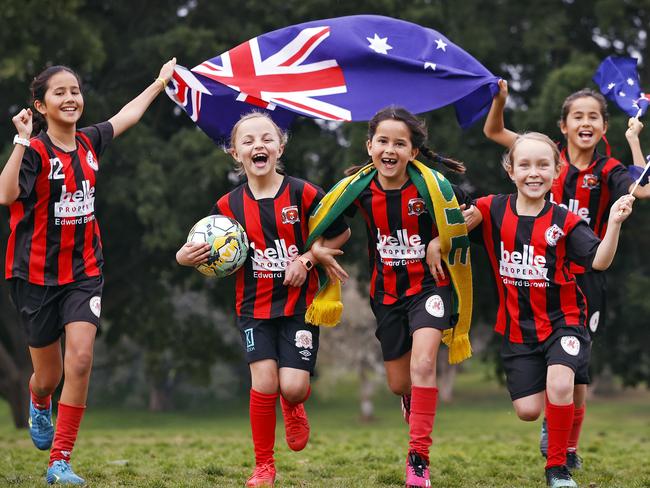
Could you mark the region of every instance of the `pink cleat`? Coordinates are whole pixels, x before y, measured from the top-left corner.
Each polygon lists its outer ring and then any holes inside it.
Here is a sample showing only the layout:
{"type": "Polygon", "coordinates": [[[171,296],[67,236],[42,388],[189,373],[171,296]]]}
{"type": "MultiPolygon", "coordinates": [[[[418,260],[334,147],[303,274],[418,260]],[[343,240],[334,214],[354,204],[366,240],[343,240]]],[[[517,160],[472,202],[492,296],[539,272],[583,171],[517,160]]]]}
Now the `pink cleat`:
{"type": "Polygon", "coordinates": [[[285,432],[287,444],[291,450],[298,451],[303,450],[309,440],[310,428],[306,412],[303,403],[293,406],[289,405],[281,395],[281,404],[285,425],[285,432]]]}
{"type": "Polygon", "coordinates": [[[431,487],[430,474],[427,461],[422,458],[417,452],[409,452],[406,464],[406,487],[410,488],[431,487]]]}
{"type": "Polygon", "coordinates": [[[276,470],[273,463],[269,463],[267,464],[261,464],[256,466],[252,474],[248,479],[245,486],[248,488],[253,487],[273,487],[274,485],[276,474],[276,470]]]}

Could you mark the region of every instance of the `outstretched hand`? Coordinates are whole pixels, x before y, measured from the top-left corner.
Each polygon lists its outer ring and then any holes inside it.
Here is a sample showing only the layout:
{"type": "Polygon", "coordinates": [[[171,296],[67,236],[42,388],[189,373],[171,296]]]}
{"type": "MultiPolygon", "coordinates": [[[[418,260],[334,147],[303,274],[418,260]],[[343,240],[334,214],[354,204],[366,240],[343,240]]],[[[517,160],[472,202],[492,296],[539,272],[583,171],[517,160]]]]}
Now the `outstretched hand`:
{"type": "Polygon", "coordinates": [[[327,275],[330,280],[338,280],[344,283],[349,277],[348,273],[342,268],[335,258],[335,256],[339,256],[344,253],[339,249],[330,248],[321,244],[318,240],[312,246],[311,251],[317,261],[324,269],[327,275]]]}
{"type": "Polygon", "coordinates": [[[31,109],[27,108],[28,109],[23,109],[16,115],[11,119],[20,137],[27,139],[31,136],[32,130],[32,121],[33,115],[31,109]]]}
{"type": "Polygon", "coordinates": [[[625,133],[626,138],[629,140],[632,138],[638,138],[640,133],[644,126],[642,122],[636,117],[631,117],[628,121],[628,128],[625,133]]]}

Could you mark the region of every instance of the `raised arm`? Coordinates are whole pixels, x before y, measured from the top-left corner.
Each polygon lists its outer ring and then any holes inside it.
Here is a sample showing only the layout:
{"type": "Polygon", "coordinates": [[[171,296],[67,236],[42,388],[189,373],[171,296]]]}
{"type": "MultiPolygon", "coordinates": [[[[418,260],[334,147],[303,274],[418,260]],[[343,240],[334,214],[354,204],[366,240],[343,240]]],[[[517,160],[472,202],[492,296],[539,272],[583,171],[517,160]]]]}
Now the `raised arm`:
{"type": "Polygon", "coordinates": [[[498,83],[499,87],[499,93],[494,97],[491,108],[486,119],[483,130],[484,134],[490,139],[499,144],[508,148],[512,146],[517,137],[517,133],[505,128],[504,117],[504,109],[508,94],[507,82],[501,78],[498,83]]]}
{"type": "Polygon", "coordinates": [[[152,82],[142,93],[128,103],[116,114],[108,120],[113,125],[114,138],[118,136],[137,123],[141,118],[154,99],[164,90],[166,85],[171,79],[176,62],[175,57],[163,65],[157,79],[152,82]]]}
{"type": "MultiPolygon", "coordinates": [[[[20,169],[26,146],[20,143],[15,143],[12,151],[0,175],[0,204],[10,206],[18,197],[20,193],[19,180],[20,169]]],[[[16,128],[18,137],[24,141],[28,141],[32,131],[32,113],[30,108],[20,110],[20,112],[11,119],[16,128]]]]}
{"type": "Polygon", "coordinates": [[[600,271],[606,270],[611,264],[616,253],[620,234],[621,225],[631,213],[634,197],[630,195],[624,195],[613,204],[610,210],[610,214],[607,229],[602,241],[599,245],[592,263],[592,269],[600,271]]]}
{"type": "MultiPolygon", "coordinates": [[[[644,169],[646,162],[641,148],[639,135],[644,126],[642,122],[637,118],[633,117],[628,120],[628,128],[626,131],[625,135],[632,153],[633,164],[644,169]]],[[[650,185],[641,186],[637,184],[633,194],[635,198],[646,199],[650,198],[650,185]]],[[[636,186],[634,181],[628,190],[631,191],[636,186]]]]}

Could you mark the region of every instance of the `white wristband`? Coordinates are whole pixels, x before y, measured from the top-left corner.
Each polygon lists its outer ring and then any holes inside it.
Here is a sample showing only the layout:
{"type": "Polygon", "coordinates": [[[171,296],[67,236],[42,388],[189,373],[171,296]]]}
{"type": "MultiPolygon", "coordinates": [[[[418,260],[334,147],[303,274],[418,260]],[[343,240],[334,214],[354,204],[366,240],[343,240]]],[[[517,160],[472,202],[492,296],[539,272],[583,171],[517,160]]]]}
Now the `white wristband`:
{"type": "Polygon", "coordinates": [[[13,142],[14,146],[16,144],[22,145],[26,147],[30,147],[30,140],[26,138],[22,138],[17,133],[14,137],[13,142]]]}

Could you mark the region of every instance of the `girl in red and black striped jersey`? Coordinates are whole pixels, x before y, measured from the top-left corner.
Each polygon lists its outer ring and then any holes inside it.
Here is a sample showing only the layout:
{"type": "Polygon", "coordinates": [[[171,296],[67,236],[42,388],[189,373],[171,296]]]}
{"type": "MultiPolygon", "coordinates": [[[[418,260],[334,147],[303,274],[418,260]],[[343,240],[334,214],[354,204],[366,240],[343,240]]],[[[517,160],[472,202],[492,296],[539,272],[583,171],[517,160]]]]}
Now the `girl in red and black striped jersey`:
{"type": "Polygon", "coordinates": [[[546,135],[531,133],[519,137],[504,158],[504,166],[517,188],[517,193],[510,195],[491,195],[478,199],[474,206],[464,212],[469,230],[481,224],[481,234],[495,277],[500,302],[495,330],[504,336],[501,351],[508,387],[516,413],[522,420],[531,421],[537,419],[545,405],[548,430],[548,450],[546,473],[548,486],[575,486],[566,467],[566,453],[574,416],[574,390],[587,390],[590,337],[586,328],[586,303],[570,267],[573,262],[587,269],[604,270],[611,264],[615,254],[622,222],[629,216],[634,198],[631,194],[620,197],[612,206],[606,231],[601,242],[583,219],[568,210],[544,199],[561,170],[560,154],[556,146],[546,135]]]}
{"type": "Polygon", "coordinates": [[[111,140],[138,122],[149,105],[164,88],[171,77],[175,63],[173,58],[161,68],[158,78],[138,96],[107,121],[81,129],[76,128],[84,108],[80,78],[69,68],[60,65],[48,68],[36,77],[31,85],[34,109],[23,109],[12,120],[18,132],[14,140],[15,147],[0,175],[0,203],[9,206],[11,232],[7,247],[5,274],[12,287],[12,297],[26,328],[34,372],[30,380],[30,433],[38,449],[51,449],[47,479],[49,483],[81,484],[85,481],[73,473],[68,464],[85,408],[96,333],[100,323],[103,259],[99,230],[94,211],[96,178],[99,167],[99,157],[111,140]],[[51,414],[51,395],[66,372],[59,404],[56,433],[53,428],[51,414]],[[65,331],[65,356],[62,357],[60,338],[65,331]],[[43,130],[39,132],[34,122],[40,122],[43,130]]]}
{"type": "MultiPolygon", "coordinates": [[[[549,196],[550,200],[582,218],[601,240],[606,232],[608,219],[612,204],[631,190],[634,183],[626,167],[616,159],[597,153],[597,144],[604,138],[608,125],[607,102],[601,94],[589,89],[583,89],[568,96],[563,103],[559,125],[567,144],[561,150],[560,156],[563,163],[559,176],[553,183],[549,196]]],[[[592,270],[586,270],[578,264],[572,262],[571,270],[587,300],[588,329],[593,337],[599,325],[604,326],[606,306],[606,282],[604,273],[592,270]]],[[[506,80],[499,80],[500,92],[496,95],[484,127],[485,136],[506,147],[511,147],[518,135],[504,127],[503,111],[508,94],[506,80]]],[[[574,429],[571,435],[569,467],[581,468],[581,459],[577,454],[578,441],[585,412],[585,397],[576,397],[574,429]]],[[[631,149],[634,166],[644,167],[645,163],[638,136],[644,125],[636,118],[630,118],[625,136],[631,149]]],[[[636,198],[650,198],[650,186],[638,186],[634,192],[636,198]]],[[[543,425],[540,446],[542,454],[546,456],[546,437],[543,425]]]]}
{"type": "MultiPolygon", "coordinates": [[[[294,451],[303,450],[309,438],[309,425],[303,404],[310,395],[310,376],[313,372],[318,350],[319,328],[305,322],[304,315],[318,288],[318,277],[313,267],[316,262],[310,250],[301,254],[308,235],[308,218],[325,193],[307,181],[278,173],[279,160],[286,144],[286,135],[265,113],[254,112],[242,117],[232,130],[230,151],[237,164],[237,168],[246,175],[247,181],[218,200],[210,213],[226,215],[240,222],[247,234],[251,249],[245,265],[236,272],[236,313],[246,357],[251,372],[250,413],[256,467],[245,486],[272,486],[275,479],[274,449],[277,399],[279,394],[284,418],[287,444],[294,451]]],[[[189,242],[176,253],[180,265],[195,266],[208,260],[210,245],[189,242]]],[[[323,242],[331,255],[340,254],[339,248],[349,239],[349,231],[342,219],[330,229],[323,242]]]]}
{"type": "MultiPolygon", "coordinates": [[[[429,471],[429,449],[432,443],[431,436],[437,404],[436,359],[443,331],[454,326],[456,318],[452,312],[452,289],[448,274],[440,261],[437,227],[407,171],[407,164],[421,154],[432,161],[441,162],[459,172],[465,171],[462,163],[441,157],[426,146],[427,133],[425,123],[403,108],[390,107],[377,113],[369,123],[367,151],[378,173],[345,213],[351,216],[359,210],[367,225],[369,263],[371,272],[370,290],[371,306],[377,320],[376,336],[380,340],[389,389],[401,397],[405,419],[409,425],[410,437],[406,468],[406,486],[430,486],[429,471]]],[[[334,257],[320,255],[320,245],[316,244],[311,248],[323,266],[333,266],[332,273],[337,271],[334,257]]],[[[466,198],[460,189],[455,188],[457,199],[464,202],[466,198]]],[[[349,175],[357,171],[356,167],[348,170],[349,175]]]]}

